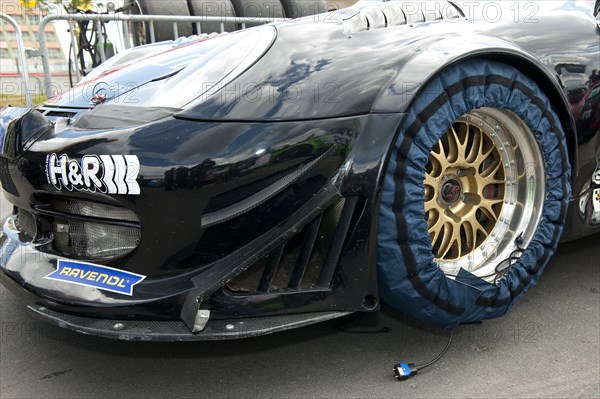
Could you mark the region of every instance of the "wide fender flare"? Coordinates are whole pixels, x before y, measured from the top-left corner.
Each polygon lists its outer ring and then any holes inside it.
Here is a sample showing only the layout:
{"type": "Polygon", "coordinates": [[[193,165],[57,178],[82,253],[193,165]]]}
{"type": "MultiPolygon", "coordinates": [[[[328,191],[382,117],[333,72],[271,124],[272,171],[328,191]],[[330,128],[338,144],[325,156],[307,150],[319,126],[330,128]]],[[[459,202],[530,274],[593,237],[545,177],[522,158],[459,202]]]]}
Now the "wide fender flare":
{"type": "Polygon", "coordinates": [[[470,36],[462,35],[455,35],[435,42],[426,47],[415,49],[416,54],[401,66],[397,74],[381,91],[372,108],[373,113],[405,113],[413,101],[436,76],[451,65],[468,59],[480,57],[490,57],[498,61],[512,64],[537,83],[551,100],[560,117],[563,127],[567,133],[567,142],[570,153],[570,160],[575,174],[578,169],[577,136],[575,119],[565,93],[550,66],[544,63],[514,44],[501,39],[483,35],[470,36]]]}

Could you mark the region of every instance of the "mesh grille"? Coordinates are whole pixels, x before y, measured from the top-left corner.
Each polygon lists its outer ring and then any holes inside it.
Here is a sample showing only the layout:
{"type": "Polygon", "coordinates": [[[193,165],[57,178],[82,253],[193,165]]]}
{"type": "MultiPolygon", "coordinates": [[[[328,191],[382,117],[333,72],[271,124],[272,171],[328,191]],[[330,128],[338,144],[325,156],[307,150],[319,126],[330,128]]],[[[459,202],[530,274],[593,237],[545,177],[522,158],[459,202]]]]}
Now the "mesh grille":
{"type": "Polygon", "coordinates": [[[16,224],[18,230],[25,234],[32,239],[36,238],[37,232],[37,223],[35,217],[29,212],[20,208],[19,207],[17,215],[16,224]]]}
{"type": "Polygon", "coordinates": [[[130,210],[102,204],[84,201],[74,200],[66,200],[66,206],[69,213],[85,216],[109,218],[114,220],[139,222],[138,217],[130,210]]]}
{"type": "Polygon", "coordinates": [[[238,293],[246,293],[255,292],[258,288],[260,281],[262,275],[267,263],[267,256],[254,264],[244,272],[229,282],[227,283],[227,287],[230,291],[238,293]]]}
{"type": "Polygon", "coordinates": [[[8,161],[6,158],[0,157],[0,182],[5,191],[15,196],[19,196],[19,193],[13,181],[9,171],[8,161]]]}

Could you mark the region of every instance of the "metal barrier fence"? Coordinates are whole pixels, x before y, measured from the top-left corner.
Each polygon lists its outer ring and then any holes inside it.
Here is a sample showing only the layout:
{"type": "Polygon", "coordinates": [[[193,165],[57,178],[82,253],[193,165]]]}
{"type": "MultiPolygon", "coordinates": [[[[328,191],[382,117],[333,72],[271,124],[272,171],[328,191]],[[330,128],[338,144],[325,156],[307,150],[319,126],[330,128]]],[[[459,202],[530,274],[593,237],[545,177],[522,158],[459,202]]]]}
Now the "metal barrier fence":
{"type": "MultiPolygon", "coordinates": [[[[77,60],[77,50],[74,23],[80,21],[93,21],[99,38],[98,49],[100,58],[103,63],[105,59],[103,36],[101,31],[103,22],[119,21],[123,22],[125,40],[130,46],[129,37],[129,23],[136,22],[147,22],[150,35],[150,41],[155,42],[154,22],[173,22],[174,37],[178,37],[177,23],[188,22],[196,24],[198,31],[200,32],[200,24],[207,22],[220,22],[220,30],[224,33],[224,24],[229,23],[241,24],[243,30],[247,23],[258,24],[264,24],[272,22],[286,20],[281,18],[245,18],[241,17],[173,16],[149,15],[105,14],[69,14],[67,15],[51,15],[42,19],[38,28],[38,38],[40,49],[39,55],[42,59],[44,78],[44,86],[45,94],[49,97],[54,95],[47,42],[45,30],[47,24],[54,21],[67,21],[70,27],[73,56],[73,62],[77,60]]],[[[79,69],[76,65],[75,70],[77,82],[81,79],[79,69]]],[[[24,50],[19,49],[19,58],[26,59],[24,50]]],[[[18,29],[15,21],[6,16],[14,26],[18,29]]],[[[29,76],[22,72],[23,78],[28,80],[29,76]]],[[[20,42],[22,46],[22,37],[20,42]]]]}
{"type": "Polygon", "coordinates": [[[22,32],[18,23],[11,17],[4,13],[0,12],[0,19],[5,20],[14,27],[18,49],[18,56],[19,72],[20,72],[25,90],[25,94],[26,104],[30,108],[34,106],[33,100],[30,80],[28,66],[22,32]]]}

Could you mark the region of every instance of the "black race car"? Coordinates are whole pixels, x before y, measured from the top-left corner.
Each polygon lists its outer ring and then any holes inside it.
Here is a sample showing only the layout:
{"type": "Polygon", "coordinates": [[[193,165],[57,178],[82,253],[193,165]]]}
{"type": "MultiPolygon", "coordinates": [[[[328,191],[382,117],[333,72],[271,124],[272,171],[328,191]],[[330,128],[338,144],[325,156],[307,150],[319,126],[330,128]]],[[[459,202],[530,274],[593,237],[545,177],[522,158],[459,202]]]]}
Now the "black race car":
{"type": "Polygon", "coordinates": [[[600,65],[598,1],[508,2],[361,2],[354,8],[207,37],[193,37],[139,47],[116,56],[97,68],[77,87],[34,110],[7,107],[2,110],[0,176],[5,197],[15,206],[0,234],[1,283],[28,299],[31,314],[62,327],[111,338],[154,340],[206,340],[254,336],[361,312],[376,311],[382,302],[423,320],[446,328],[503,315],[538,280],[559,242],[600,232],[600,138],[598,88],[600,65]]]}

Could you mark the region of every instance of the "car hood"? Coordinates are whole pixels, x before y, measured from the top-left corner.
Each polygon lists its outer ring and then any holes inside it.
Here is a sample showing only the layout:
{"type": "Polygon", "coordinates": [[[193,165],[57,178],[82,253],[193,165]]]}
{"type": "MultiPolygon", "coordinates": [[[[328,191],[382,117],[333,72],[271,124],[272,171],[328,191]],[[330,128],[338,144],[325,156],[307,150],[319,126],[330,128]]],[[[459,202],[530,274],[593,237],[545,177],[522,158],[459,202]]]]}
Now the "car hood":
{"type": "Polygon", "coordinates": [[[181,108],[207,91],[214,90],[212,86],[221,85],[239,75],[264,55],[276,38],[276,29],[272,26],[264,26],[245,32],[241,32],[196,36],[134,48],[112,58],[94,70],[70,91],[49,99],[43,106],[50,107],[93,108],[101,104],[114,104],[130,106],[181,108]]]}

